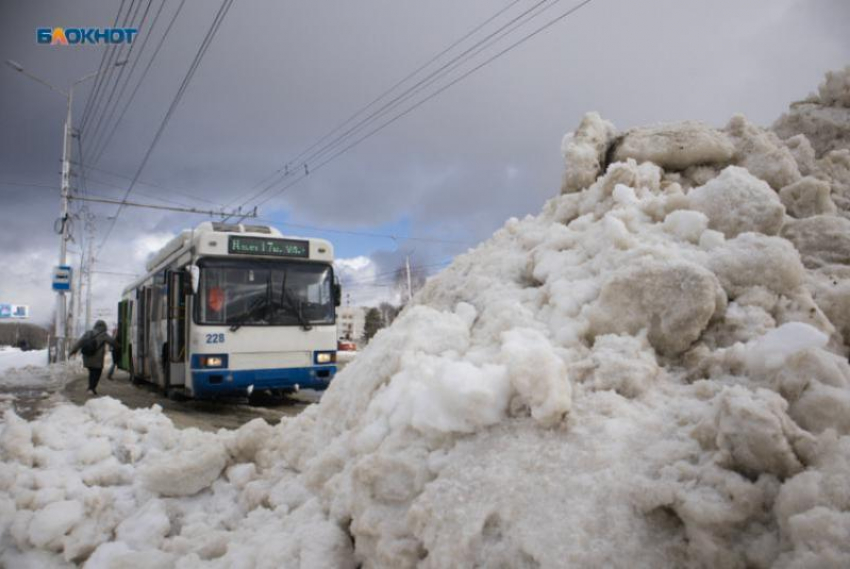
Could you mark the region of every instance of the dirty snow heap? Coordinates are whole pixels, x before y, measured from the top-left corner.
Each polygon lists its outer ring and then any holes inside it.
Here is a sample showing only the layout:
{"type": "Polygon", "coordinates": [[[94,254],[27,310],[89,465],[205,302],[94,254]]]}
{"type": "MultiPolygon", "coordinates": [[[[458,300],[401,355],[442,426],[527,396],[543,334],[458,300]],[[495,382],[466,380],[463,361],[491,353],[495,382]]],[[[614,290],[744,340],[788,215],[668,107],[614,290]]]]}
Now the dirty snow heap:
{"type": "Polygon", "coordinates": [[[850,567],[850,119],[850,72],[831,73],[817,95],[795,106],[768,131],[737,115],[721,130],[692,121],[619,132],[594,112],[563,143],[567,167],[561,194],[549,201],[539,216],[510,220],[494,236],[430,281],[391,328],[381,333],[335,381],[319,404],[273,428],[260,420],[217,434],[175,429],[157,408],[131,411],[109,398],[91,400],[84,407],[61,406],[30,423],[7,411],[0,429],[0,563],[6,566],[167,567],[697,567],[850,567]]]}

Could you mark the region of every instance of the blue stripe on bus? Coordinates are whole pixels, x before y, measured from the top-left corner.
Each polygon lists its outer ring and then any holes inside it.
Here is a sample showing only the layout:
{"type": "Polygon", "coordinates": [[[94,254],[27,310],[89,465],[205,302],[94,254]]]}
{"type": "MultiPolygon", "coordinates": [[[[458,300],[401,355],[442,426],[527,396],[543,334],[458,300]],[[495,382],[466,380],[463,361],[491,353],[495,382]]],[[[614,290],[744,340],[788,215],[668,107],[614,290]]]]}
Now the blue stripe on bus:
{"type": "Polygon", "coordinates": [[[322,390],[326,388],[336,373],[338,367],[325,365],[299,368],[289,368],[246,370],[211,369],[202,371],[195,370],[191,371],[193,380],[193,392],[196,397],[231,394],[235,395],[246,394],[248,386],[253,385],[255,390],[276,389],[289,389],[294,388],[296,384],[301,388],[322,390]]]}

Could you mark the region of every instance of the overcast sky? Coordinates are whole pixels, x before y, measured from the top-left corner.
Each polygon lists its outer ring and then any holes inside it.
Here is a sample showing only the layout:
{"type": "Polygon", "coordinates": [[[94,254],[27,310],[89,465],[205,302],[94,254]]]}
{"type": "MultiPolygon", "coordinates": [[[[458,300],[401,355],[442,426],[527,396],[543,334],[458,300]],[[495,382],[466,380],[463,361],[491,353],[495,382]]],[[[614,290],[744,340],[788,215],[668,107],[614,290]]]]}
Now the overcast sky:
{"type": "MultiPolygon", "coordinates": [[[[850,2],[843,0],[596,0],[429,101],[261,206],[260,215],[288,233],[329,238],[334,244],[354,303],[372,303],[389,293],[387,275],[409,254],[422,272],[431,271],[499,228],[508,217],[535,213],[558,189],[563,166],[559,140],[590,110],[597,110],[621,129],[652,122],[696,119],[720,126],[739,111],[758,124],[769,125],[790,103],[815,89],[825,71],[850,64],[850,2]],[[316,231],[302,225],[373,234],[368,236],[316,231]],[[442,240],[407,240],[411,235],[442,240]]],[[[283,2],[275,0],[235,0],[139,180],[131,196],[139,202],[214,207],[245,202],[260,182],[389,87],[501,9],[511,7],[452,53],[460,52],[534,4],[538,0],[386,0],[283,2]]],[[[85,171],[88,193],[120,198],[135,174],[219,6],[219,1],[187,0],[150,71],[98,160],[97,147],[118,117],[180,2],[156,0],[0,0],[0,58],[16,60],[31,72],[62,88],[99,67],[104,46],[43,46],[35,42],[36,27],[110,27],[121,3],[137,21],[148,11],[127,64],[112,79],[130,80],[113,113],[94,111],[82,131],[84,161],[98,169],[85,171]]],[[[48,278],[59,252],[53,224],[59,213],[58,193],[64,99],[5,65],[0,70],[0,302],[30,304],[35,321],[48,321],[54,304],[48,278]]],[[[130,208],[123,210],[98,257],[98,270],[116,273],[142,273],[145,258],[177,231],[204,221],[205,217],[130,208]]],[[[456,71],[455,77],[569,8],[574,2],[549,0],[551,8],[456,71]]],[[[99,311],[112,309],[129,276],[97,273],[94,296],[99,311]]],[[[99,246],[117,207],[90,205],[99,246]]],[[[78,127],[94,82],[90,80],[75,91],[74,122],[78,127]]],[[[72,251],[80,250],[83,221],[74,221],[72,251]]],[[[80,175],[71,185],[82,192],[80,175]]]]}

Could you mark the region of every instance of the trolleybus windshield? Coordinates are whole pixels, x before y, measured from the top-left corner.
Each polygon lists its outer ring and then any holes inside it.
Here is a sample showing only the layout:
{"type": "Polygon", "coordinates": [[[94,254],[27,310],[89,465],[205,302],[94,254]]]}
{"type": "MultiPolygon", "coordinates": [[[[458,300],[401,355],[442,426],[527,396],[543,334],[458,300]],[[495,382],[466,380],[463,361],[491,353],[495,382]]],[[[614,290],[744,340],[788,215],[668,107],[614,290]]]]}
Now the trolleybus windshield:
{"type": "Polygon", "coordinates": [[[298,262],[261,259],[203,259],[198,264],[200,268],[200,283],[195,311],[195,318],[198,324],[229,325],[235,330],[243,326],[300,326],[307,329],[314,325],[333,324],[335,320],[333,289],[333,274],[331,266],[325,263],[298,262]]]}

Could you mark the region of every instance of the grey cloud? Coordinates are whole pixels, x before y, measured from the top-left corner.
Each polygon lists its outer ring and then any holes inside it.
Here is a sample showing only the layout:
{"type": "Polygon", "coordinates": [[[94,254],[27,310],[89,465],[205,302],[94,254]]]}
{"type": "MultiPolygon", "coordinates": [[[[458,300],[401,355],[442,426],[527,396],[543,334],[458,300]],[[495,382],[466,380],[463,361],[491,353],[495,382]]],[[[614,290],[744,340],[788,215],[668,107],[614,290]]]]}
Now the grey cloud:
{"type": "MultiPolygon", "coordinates": [[[[597,110],[621,128],[650,122],[691,118],[722,125],[735,111],[768,125],[793,100],[814,89],[824,70],[846,64],[850,41],[843,23],[848,21],[848,4],[840,0],[721,1],[713,2],[599,0],[442,94],[270,202],[262,213],[285,209],[291,221],[358,230],[411,219],[411,232],[472,241],[486,237],[509,217],[538,211],[544,200],[557,192],[562,165],[559,149],[561,136],[576,125],[584,111],[597,110]]],[[[222,203],[245,200],[252,186],[391,84],[502,6],[484,0],[420,2],[236,2],[141,178],[222,203]]],[[[0,178],[57,185],[64,107],[61,98],[4,66],[0,71],[0,178]]],[[[36,46],[33,29],[44,24],[110,25],[118,3],[104,0],[55,1],[0,1],[0,59],[13,58],[60,86],[98,67],[100,50],[36,46]]],[[[190,0],[152,71],[98,166],[127,175],[133,175],[212,17],[214,5],[190,0]]],[[[50,228],[59,211],[55,192],[0,186],[5,221],[0,230],[0,246],[14,258],[14,266],[32,266],[31,272],[0,275],[0,291],[13,296],[32,286],[32,275],[45,275],[55,258],[56,238],[50,228]]],[[[178,231],[201,220],[176,214],[125,209],[100,260],[104,266],[132,273],[142,269],[125,253],[140,235],[178,231]]],[[[120,197],[127,182],[93,173],[90,191],[120,197]]],[[[416,249],[424,264],[464,250],[465,246],[432,245],[416,249]]],[[[121,279],[103,276],[97,289],[107,307],[114,305],[121,279]]],[[[154,201],[153,195],[182,202],[188,198],[157,188],[139,186],[135,199],[154,201]]],[[[102,232],[116,208],[92,205],[102,232]]],[[[399,262],[398,256],[377,249],[372,256],[382,268],[399,262]]],[[[88,89],[81,88],[75,114],[80,116],[88,89]]],[[[38,298],[49,307],[52,299],[46,288],[38,298]]],[[[559,4],[546,14],[554,15],[568,6],[559,4]]],[[[165,28],[162,20],[151,41],[165,28]]],[[[163,18],[177,5],[168,3],[163,18]]]]}

